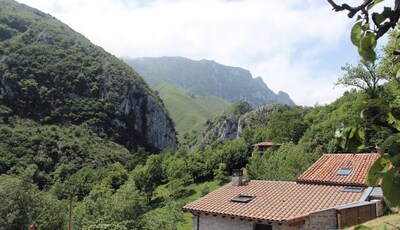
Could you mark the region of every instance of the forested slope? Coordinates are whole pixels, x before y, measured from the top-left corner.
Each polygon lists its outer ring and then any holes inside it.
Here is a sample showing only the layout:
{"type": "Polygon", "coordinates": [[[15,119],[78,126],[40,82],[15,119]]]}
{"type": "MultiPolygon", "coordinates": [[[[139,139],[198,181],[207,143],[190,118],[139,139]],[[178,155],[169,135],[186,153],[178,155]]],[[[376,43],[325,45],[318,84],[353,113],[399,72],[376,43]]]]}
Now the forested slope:
{"type": "Polygon", "coordinates": [[[0,104],[8,114],[32,119],[42,124],[85,124],[97,133],[105,135],[132,150],[142,146],[154,149],[162,149],[166,147],[177,148],[174,128],[170,119],[167,115],[160,99],[149,88],[142,78],[135,72],[121,61],[93,44],[87,39],[56,19],[39,11],[11,0],[1,0],[0,15],[0,104]]]}

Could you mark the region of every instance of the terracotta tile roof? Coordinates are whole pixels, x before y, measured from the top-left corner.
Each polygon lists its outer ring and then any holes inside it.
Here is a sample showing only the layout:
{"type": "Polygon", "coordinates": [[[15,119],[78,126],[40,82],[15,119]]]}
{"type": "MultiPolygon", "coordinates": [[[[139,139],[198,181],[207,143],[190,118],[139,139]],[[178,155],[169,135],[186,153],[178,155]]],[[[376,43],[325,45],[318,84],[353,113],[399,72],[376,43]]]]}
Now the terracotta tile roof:
{"type": "Polygon", "coordinates": [[[280,146],[282,145],[277,143],[271,142],[259,142],[261,143],[257,143],[252,146],[263,147],[269,147],[276,146],[280,146]]]}
{"type": "Polygon", "coordinates": [[[365,182],[365,178],[370,167],[379,157],[381,155],[374,153],[368,154],[364,153],[362,154],[325,154],[318,160],[308,169],[304,173],[298,177],[297,182],[302,183],[311,183],[344,185],[363,186],[367,186],[365,182]],[[351,168],[351,171],[349,175],[338,175],[338,173],[341,168],[351,168]]]}
{"type": "Polygon", "coordinates": [[[245,186],[234,187],[230,184],[224,186],[197,200],[183,207],[183,210],[194,213],[199,212],[216,215],[229,216],[258,220],[284,222],[306,217],[311,212],[351,203],[358,201],[364,192],[344,192],[342,186],[317,185],[307,184],[299,184],[295,182],[261,181],[249,181],[245,186]],[[238,195],[244,195],[255,196],[255,198],[247,203],[238,203],[230,200],[238,195]]]}

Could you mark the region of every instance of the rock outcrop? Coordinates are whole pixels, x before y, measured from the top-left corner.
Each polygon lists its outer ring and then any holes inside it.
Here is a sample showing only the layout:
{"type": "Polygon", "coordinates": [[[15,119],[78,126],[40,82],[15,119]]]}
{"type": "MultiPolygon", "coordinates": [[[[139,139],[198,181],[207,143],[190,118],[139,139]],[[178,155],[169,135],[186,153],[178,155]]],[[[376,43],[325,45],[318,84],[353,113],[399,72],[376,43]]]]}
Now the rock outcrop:
{"type": "Polygon", "coordinates": [[[290,107],[286,105],[274,104],[276,105],[268,105],[262,106],[250,111],[243,110],[241,114],[237,113],[234,115],[223,115],[217,118],[213,121],[207,122],[203,131],[197,141],[194,145],[199,146],[206,144],[210,144],[217,140],[225,141],[237,139],[241,137],[242,132],[245,128],[258,126],[259,127],[266,127],[272,114],[278,111],[284,111],[290,107]]]}

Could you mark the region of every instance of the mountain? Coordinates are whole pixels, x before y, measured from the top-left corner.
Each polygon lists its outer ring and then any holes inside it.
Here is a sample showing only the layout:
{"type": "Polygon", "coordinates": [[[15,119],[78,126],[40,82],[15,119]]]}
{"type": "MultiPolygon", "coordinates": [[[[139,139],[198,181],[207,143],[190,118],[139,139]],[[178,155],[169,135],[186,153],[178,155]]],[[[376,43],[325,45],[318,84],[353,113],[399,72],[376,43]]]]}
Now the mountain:
{"type": "Polygon", "coordinates": [[[220,98],[212,96],[199,96],[187,93],[180,88],[166,83],[161,83],[153,87],[156,92],[158,92],[170,114],[172,119],[175,123],[178,134],[180,140],[183,140],[183,137],[195,132],[200,132],[207,119],[212,119],[222,114],[222,113],[230,104],[230,103],[220,98]]]}
{"type": "Polygon", "coordinates": [[[267,86],[260,77],[254,78],[248,70],[236,67],[231,67],[219,64],[213,61],[206,60],[196,61],[181,57],[162,57],[158,58],[142,58],[132,59],[124,58],[125,62],[136,70],[151,86],[162,82],[166,82],[173,85],[178,86],[197,95],[206,96],[216,96],[228,101],[233,102],[241,100],[246,101],[255,107],[267,104],[282,104],[293,105],[295,104],[287,94],[283,92],[276,94],[271,90],[267,86]]]}
{"type": "Polygon", "coordinates": [[[160,98],[152,91],[141,77],[127,65],[117,58],[94,45],[87,39],[50,15],[11,0],[0,0],[0,110],[9,117],[16,116],[33,120],[43,125],[54,124],[62,126],[75,125],[82,125],[95,132],[123,145],[131,151],[141,147],[149,149],[160,150],[167,147],[176,148],[177,142],[176,135],[172,120],[168,116],[160,98]]]}

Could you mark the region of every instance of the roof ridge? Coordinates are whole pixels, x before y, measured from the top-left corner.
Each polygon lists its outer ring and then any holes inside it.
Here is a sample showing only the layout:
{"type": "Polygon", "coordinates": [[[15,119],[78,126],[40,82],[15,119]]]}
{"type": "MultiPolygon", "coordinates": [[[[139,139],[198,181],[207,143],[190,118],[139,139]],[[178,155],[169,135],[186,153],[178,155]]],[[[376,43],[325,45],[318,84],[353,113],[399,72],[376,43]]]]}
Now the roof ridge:
{"type": "Polygon", "coordinates": [[[322,155],[375,155],[380,153],[375,152],[377,153],[325,153],[322,155]]]}

